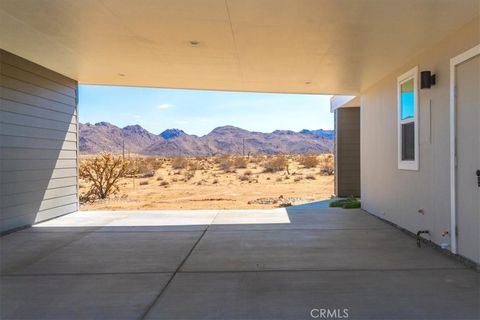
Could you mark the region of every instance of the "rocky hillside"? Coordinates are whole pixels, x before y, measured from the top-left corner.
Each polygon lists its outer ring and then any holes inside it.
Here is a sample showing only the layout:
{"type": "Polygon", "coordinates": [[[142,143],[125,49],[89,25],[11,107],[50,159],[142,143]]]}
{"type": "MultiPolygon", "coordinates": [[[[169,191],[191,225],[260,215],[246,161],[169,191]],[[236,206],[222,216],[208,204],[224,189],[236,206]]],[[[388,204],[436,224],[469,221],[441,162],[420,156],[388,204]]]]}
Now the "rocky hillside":
{"type": "Polygon", "coordinates": [[[137,125],[120,128],[106,122],[101,122],[96,124],[80,124],[80,151],[85,154],[91,154],[105,151],[121,153],[124,142],[126,152],[150,155],[177,156],[196,156],[203,155],[208,156],[222,154],[276,154],[329,153],[333,151],[333,141],[334,133],[330,130],[303,130],[299,132],[280,130],[269,133],[254,132],[231,126],[225,126],[216,128],[208,134],[200,137],[194,135],[190,135],[179,129],[167,129],[159,135],[155,135],[137,125]]]}
{"type": "Polygon", "coordinates": [[[136,125],[128,126],[121,128],[107,122],[100,122],[93,125],[91,124],[79,124],[80,133],[79,144],[80,152],[90,154],[101,152],[111,152],[118,153],[122,152],[123,144],[125,145],[125,150],[126,150],[132,153],[142,153],[145,148],[160,140],[164,140],[162,138],[149,132],[140,126],[136,125]]]}

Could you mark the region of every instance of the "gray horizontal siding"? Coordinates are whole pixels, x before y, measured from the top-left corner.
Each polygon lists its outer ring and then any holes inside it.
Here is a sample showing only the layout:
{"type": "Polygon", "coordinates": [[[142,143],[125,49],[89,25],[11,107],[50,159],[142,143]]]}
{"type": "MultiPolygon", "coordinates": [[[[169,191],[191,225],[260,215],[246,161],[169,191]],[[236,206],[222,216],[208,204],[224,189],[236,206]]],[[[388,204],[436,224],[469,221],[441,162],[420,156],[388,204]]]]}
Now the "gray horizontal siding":
{"type": "Polygon", "coordinates": [[[0,111],[26,115],[40,119],[54,120],[59,121],[66,123],[76,123],[76,114],[63,113],[51,110],[28,105],[9,100],[4,99],[0,99],[0,111]]]}
{"type": "Polygon", "coordinates": [[[73,186],[64,187],[56,189],[49,189],[45,191],[43,190],[27,192],[22,193],[18,193],[11,195],[6,195],[0,196],[0,202],[2,208],[11,207],[19,205],[24,204],[25,198],[36,199],[43,197],[44,200],[46,200],[65,196],[76,195],[77,189],[75,185],[71,185],[73,186]]]}
{"type": "Polygon", "coordinates": [[[30,192],[35,191],[44,191],[52,189],[58,189],[72,186],[76,186],[77,182],[77,177],[67,177],[63,178],[51,178],[46,184],[44,179],[37,180],[31,181],[18,181],[0,184],[0,193],[3,195],[12,195],[30,192]]]}
{"type": "Polygon", "coordinates": [[[70,160],[59,160],[53,161],[49,159],[40,159],[18,160],[12,160],[0,159],[0,170],[5,171],[23,171],[28,170],[51,169],[66,169],[71,168],[76,169],[77,165],[76,159],[70,160]]]}
{"type": "MultiPolygon", "coordinates": [[[[76,141],[76,125],[72,124],[65,128],[67,131],[55,129],[47,129],[39,127],[33,127],[24,125],[4,123],[0,122],[1,125],[0,130],[1,135],[17,137],[33,137],[45,139],[65,141],[76,141]]],[[[4,116],[0,110],[0,117],[4,116]]]]}
{"type": "Polygon", "coordinates": [[[75,106],[68,105],[57,102],[40,97],[31,95],[4,87],[0,86],[0,97],[5,100],[9,100],[15,102],[21,103],[29,106],[55,111],[59,113],[63,113],[69,115],[76,115],[76,110],[75,106]]]}
{"type": "Polygon", "coordinates": [[[32,221],[32,223],[36,223],[70,213],[77,211],[77,203],[73,203],[57,207],[25,214],[19,215],[13,216],[15,217],[7,218],[2,220],[2,228],[5,230],[9,230],[17,228],[23,226],[25,221],[32,221]]]}
{"type": "Polygon", "coordinates": [[[71,79],[4,51],[0,49],[0,223],[2,232],[17,228],[76,211],[78,207],[78,181],[77,177],[78,167],[77,138],[76,82],[71,79]]]}
{"type": "MultiPolygon", "coordinates": [[[[19,147],[26,148],[54,149],[55,150],[70,150],[74,151],[77,150],[77,141],[70,141],[54,140],[46,138],[28,137],[24,137],[4,135],[0,135],[1,136],[0,143],[0,148],[10,147],[11,148],[19,147]]],[[[0,127],[2,126],[0,123],[0,127]]]]}

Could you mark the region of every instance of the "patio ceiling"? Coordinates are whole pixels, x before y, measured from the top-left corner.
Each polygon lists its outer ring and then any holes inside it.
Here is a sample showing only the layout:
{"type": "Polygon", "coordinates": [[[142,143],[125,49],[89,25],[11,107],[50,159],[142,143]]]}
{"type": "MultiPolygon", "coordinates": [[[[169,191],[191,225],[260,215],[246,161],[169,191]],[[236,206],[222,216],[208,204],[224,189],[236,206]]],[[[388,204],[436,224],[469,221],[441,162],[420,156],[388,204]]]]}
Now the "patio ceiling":
{"type": "Polygon", "coordinates": [[[86,84],[126,85],[141,86],[270,92],[356,94],[380,79],[413,55],[432,45],[475,18],[479,13],[479,0],[384,0],[194,0],[144,0],[132,1],[109,0],[1,0],[0,6],[0,47],[86,84]]]}

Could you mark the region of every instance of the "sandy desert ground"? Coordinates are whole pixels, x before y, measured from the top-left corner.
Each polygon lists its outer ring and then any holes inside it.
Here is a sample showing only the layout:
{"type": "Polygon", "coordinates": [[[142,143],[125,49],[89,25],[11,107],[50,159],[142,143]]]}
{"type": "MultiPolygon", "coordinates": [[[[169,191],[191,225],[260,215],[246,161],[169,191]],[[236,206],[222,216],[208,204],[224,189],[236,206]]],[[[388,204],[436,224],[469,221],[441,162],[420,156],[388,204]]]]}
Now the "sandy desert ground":
{"type": "MultiPolygon", "coordinates": [[[[238,209],[271,208],[300,204],[308,202],[329,199],[333,193],[333,155],[287,155],[286,156],[214,157],[181,158],[139,157],[132,160],[138,167],[138,173],[120,180],[120,192],[108,199],[82,204],[81,210],[121,210],[216,209],[238,209]]],[[[84,194],[90,185],[80,180],[80,193],[84,194]]]]}

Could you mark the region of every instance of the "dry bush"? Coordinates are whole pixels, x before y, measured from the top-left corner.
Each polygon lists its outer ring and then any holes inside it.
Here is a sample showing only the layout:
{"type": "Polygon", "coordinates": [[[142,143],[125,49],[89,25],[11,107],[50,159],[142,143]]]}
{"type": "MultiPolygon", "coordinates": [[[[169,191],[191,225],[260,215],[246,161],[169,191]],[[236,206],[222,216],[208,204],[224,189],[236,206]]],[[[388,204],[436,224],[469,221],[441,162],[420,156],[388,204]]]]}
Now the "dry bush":
{"type": "Polygon", "coordinates": [[[304,154],[306,155],[301,155],[298,159],[299,164],[306,168],[314,168],[318,166],[319,162],[317,155],[311,154],[304,154]]]}
{"type": "Polygon", "coordinates": [[[236,171],[233,163],[234,162],[229,159],[226,159],[219,163],[219,165],[220,169],[224,171],[226,173],[233,173],[236,171]]]}
{"type": "Polygon", "coordinates": [[[335,164],[334,161],[334,156],[330,154],[329,155],[325,155],[321,158],[320,165],[320,173],[323,175],[333,175],[334,173],[335,164]]]}
{"type": "Polygon", "coordinates": [[[156,180],[159,181],[163,181],[163,177],[159,176],[159,178],[158,176],[156,180]]]}
{"type": "Polygon", "coordinates": [[[155,173],[155,172],[152,166],[145,162],[141,159],[134,159],[134,160],[130,162],[129,169],[129,174],[133,175],[134,176],[149,177],[153,177],[155,173]]]}
{"type": "Polygon", "coordinates": [[[178,182],[178,179],[177,178],[173,178],[172,177],[171,182],[178,182]]]}
{"type": "Polygon", "coordinates": [[[185,182],[191,180],[195,175],[195,173],[193,172],[188,172],[190,171],[186,172],[185,172],[184,176],[184,180],[185,182]]]}
{"type": "Polygon", "coordinates": [[[157,170],[163,167],[163,164],[164,160],[159,158],[153,157],[145,157],[147,158],[142,158],[142,161],[147,164],[156,171],[157,170]]]}
{"type": "Polygon", "coordinates": [[[248,162],[244,157],[235,157],[233,160],[233,165],[237,168],[247,168],[248,162]]]}
{"type": "Polygon", "coordinates": [[[227,155],[219,155],[221,156],[216,156],[213,158],[213,162],[216,164],[220,164],[225,161],[230,160],[230,157],[227,155]]]}
{"type": "Polygon", "coordinates": [[[304,178],[300,176],[296,176],[294,179],[294,182],[298,182],[302,180],[304,178]]]}
{"type": "Polygon", "coordinates": [[[214,179],[212,182],[212,184],[218,184],[219,182],[219,180],[218,179],[214,179]]]}
{"type": "Polygon", "coordinates": [[[188,162],[188,169],[192,171],[200,170],[204,170],[208,168],[207,167],[205,163],[201,161],[195,160],[191,160],[189,161],[188,162]]]}
{"type": "Polygon", "coordinates": [[[145,178],[149,177],[153,177],[158,169],[162,167],[163,160],[153,157],[139,157],[130,161],[130,174],[143,177],[145,178]]]}
{"type": "Polygon", "coordinates": [[[162,181],[159,185],[165,187],[167,187],[169,184],[170,183],[166,181],[162,181]]]}
{"type": "Polygon", "coordinates": [[[102,153],[93,158],[83,160],[80,165],[79,172],[79,177],[91,185],[86,194],[81,195],[80,200],[83,202],[92,202],[98,199],[105,199],[111,195],[119,192],[119,179],[128,175],[131,167],[129,161],[125,160],[121,157],[117,157],[110,153],[102,153]]]}
{"type": "Polygon", "coordinates": [[[173,169],[185,169],[189,165],[189,161],[186,159],[181,157],[177,157],[172,160],[171,165],[173,169]]]}
{"type": "Polygon", "coordinates": [[[263,163],[261,162],[265,159],[264,158],[263,156],[260,156],[256,155],[258,156],[253,156],[250,158],[250,162],[254,164],[258,164],[263,163]]]}
{"type": "Polygon", "coordinates": [[[276,182],[282,182],[283,181],[282,177],[277,177],[276,180],[276,182]]]}
{"type": "Polygon", "coordinates": [[[309,180],[315,180],[316,178],[314,175],[310,174],[308,176],[307,174],[305,178],[309,180]]]}
{"type": "Polygon", "coordinates": [[[246,170],[244,173],[244,175],[249,176],[253,175],[252,174],[252,171],[250,170],[246,170]]]}
{"type": "Polygon", "coordinates": [[[138,184],[141,186],[148,185],[149,183],[149,181],[142,181],[138,184]]]}
{"type": "Polygon", "coordinates": [[[251,178],[247,175],[243,174],[244,175],[241,175],[238,177],[240,181],[249,181],[250,179],[251,178]]]}
{"type": "Polygon", "coordinates": [[[287,170],[288,166],[288,159],[287,157],[283,155],[278,155],[280,156],[272,157],[270,160],[263,164],[264,168],[264,172],[276,172],[284,170],[287,170]]]}

